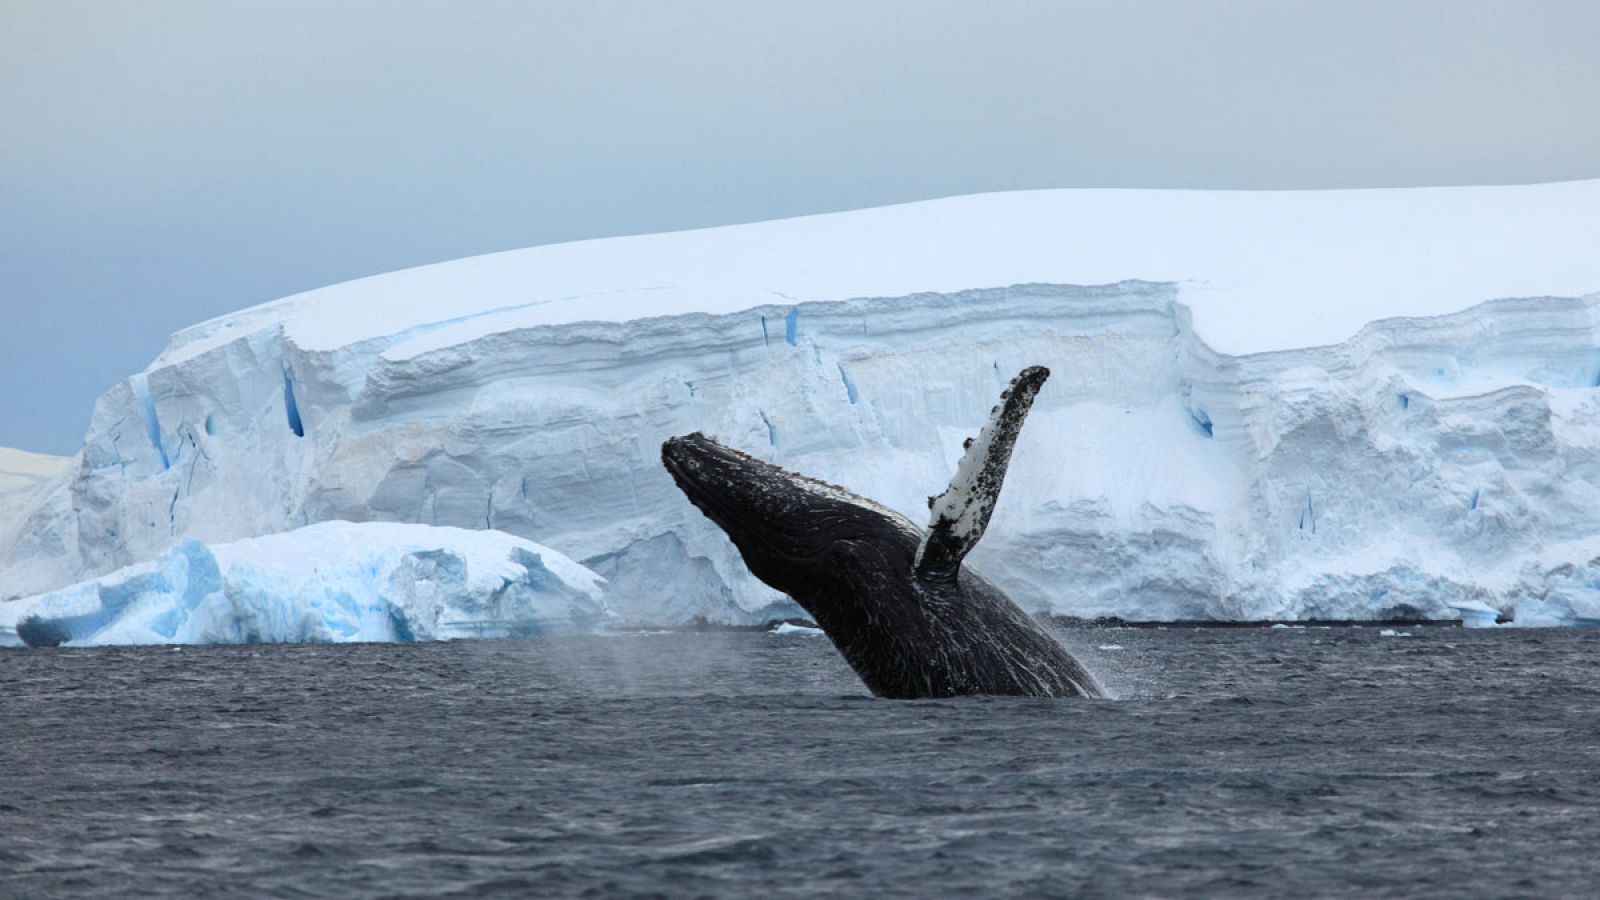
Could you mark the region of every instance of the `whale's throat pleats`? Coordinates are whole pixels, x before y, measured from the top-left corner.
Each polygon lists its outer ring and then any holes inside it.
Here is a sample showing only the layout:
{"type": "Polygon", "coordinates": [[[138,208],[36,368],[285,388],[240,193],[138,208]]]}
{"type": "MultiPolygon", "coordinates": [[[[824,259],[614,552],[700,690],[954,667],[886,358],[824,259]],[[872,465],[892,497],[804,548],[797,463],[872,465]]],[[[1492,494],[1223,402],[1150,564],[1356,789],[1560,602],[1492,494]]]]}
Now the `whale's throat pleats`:
{"type": "Polygon", "coordinates": [[[925,535],[917,551],[914,566],[918,577],[937,580],[955,579],[964,558],[983,536],[1001,489],[1014,444],[1035,397],[1050,374],[1046,367],[1035,366],[1025,369],[1012,380],[977,437],[967,441],[965,452],[949,485],[943,493],[929,499],[930,519],[925,535]]]}

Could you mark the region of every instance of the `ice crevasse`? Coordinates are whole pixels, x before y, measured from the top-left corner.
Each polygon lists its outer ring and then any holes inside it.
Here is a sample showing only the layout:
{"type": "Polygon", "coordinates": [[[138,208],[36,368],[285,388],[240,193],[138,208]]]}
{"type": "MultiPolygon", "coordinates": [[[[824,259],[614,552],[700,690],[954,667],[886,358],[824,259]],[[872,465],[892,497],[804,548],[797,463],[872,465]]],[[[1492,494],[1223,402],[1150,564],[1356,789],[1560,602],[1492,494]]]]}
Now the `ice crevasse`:
{"type": "Polygon", "coordinates": [[[1038,191],[976,196],[719,229],[554,245],[427,266],[314,290],[185,329],[156,360],[99,399],[75,468],[0,534],[0,592],[31,596],[159,557],[329,521],[409,523],[515,535],[554,549],[605,578],[605,602],[618,622],[749,621],[792,614],[793,606],[749,576],[728,540],[684,501],[658,463],[663,438],[701,429],[747,451],[867,495],[921,521],[1005,383],[1027,364],[1053,370],[1020,439],[998,510],[970,563],[1032,611],[1139,619],[1458,618],[1544,623],[1600,622],[1600,254],[1600,181],[1519,187],[1307,192],[1038,191]]]}

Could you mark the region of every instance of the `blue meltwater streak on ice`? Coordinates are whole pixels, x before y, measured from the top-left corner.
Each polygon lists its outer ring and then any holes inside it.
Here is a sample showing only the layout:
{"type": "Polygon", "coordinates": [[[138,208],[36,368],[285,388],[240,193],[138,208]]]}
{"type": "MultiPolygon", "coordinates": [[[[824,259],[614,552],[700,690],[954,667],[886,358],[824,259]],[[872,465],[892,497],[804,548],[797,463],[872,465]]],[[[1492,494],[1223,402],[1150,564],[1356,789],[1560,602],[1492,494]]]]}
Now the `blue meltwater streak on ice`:
{"type": "Polygon", "coordinates": [[[303,437],[305,433],[294,390],[292,373],[285,367],[284,374],[284,395],[287,418],[289,427],[297,437],[303,437]]]}
{"type": "Polygon", "coordinates": [[[147,436],[152,446],[157,452],[161,460],[163,472],[171,467],[171,462],[162,440],[161,427],[157,410],[149,389],[147,376],[143,373],[132,376],[129,380],[130,387],[143,411],[147,436]]]}
{"type": "Polygon", "coordinates": [[[859,399],[859,393],[856,385],[845,370],[842,365],[838,365],[838,370],[843,384],[846,390],[847,397],[850,404],[854,405],[858,403],[859,399]]]}
{"type": "Polygon", "coordinates": [[[797,345],[797,323],[799,314],[798,307],[792,309],[785,317],[785,340],[789,345],[793,346],[797,345]]]}

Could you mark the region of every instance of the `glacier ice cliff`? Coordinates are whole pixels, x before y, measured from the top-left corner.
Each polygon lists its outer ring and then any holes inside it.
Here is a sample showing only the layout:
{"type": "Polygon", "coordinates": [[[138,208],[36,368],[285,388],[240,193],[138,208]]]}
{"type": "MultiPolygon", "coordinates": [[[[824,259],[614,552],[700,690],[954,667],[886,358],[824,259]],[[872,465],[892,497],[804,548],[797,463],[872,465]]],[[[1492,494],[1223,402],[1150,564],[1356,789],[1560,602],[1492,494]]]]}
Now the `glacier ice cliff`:
{"type": "Polygon", "coordinates": [[[1572,186],[1211,196],[1195,192],[1028,192],[696,232],[537,248],[384,275],[277,301],[181,331],[152,366],[108,391],[96,405],[75,474],[0,538],[0,596],[37,593],[157,557],[186,540],[224,543],[332,520],[401,522],[509,532],[557,549],[607,579],[606,601],[623,622],[749,621],[793,613],[794,607],[749,576],[727,539],[678,495],[658,461],[664,437],[702,429],[739,448],[870,496],[920,521],[1002,388],[1026,364],[1054,371],[1017,446],[1003,499],[972,563],[1027,609],[1139,619],[1380,618],[1393,616],[1571,622],[1600,618],[1600,299],[1600,181],[1572,186]],[[1346,331],[1349,310],[1401,312],[1346,331]]]}
{"type": "Polygon", "coordinates": [[[324,522],[289,532],[211,546],[186,538],[154,559],[61,590],[0,605],[0,645],[227,644],[291,642],[404,641],[593,631],[608,620],[599,577],[563,556],[537,544],[502,533],[386,523],[324,522]]]}

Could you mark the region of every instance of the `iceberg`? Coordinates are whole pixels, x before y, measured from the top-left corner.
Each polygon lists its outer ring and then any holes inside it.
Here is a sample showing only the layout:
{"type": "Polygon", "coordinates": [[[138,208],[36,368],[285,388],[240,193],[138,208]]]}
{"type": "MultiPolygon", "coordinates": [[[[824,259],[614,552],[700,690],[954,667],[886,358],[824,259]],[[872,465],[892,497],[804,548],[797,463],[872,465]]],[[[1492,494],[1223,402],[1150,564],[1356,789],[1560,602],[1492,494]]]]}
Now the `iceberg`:
{"type": "Polygon", "coordinates": [[[504,533],[389,523],[324,522],[279,534],[212,546],[187,538],[153,560],[53,592],[0,604],[0,645],[236,644],[294,642],[414,641],[595,631],[609,620],[598,576],[550,549],[504,533]]]}
{"type": "Polygon", "coordinates": [[[1535,186],[1291,192],[1068,190],[990,194],[725,228],[538,247],[426,266],[310,291],[183,329],[151,364],[99,398],[72,475],[35,499],[0,545],[0,583],[7,594],[39,594],[166,554],[188,539],[214,546],[332,520],[407,523],[509,533],[558,549],[607,580],[606,602],[623,623],[752,623],[798,615],[799,609],[749,576],[731,543],[678,495],[658,461],[662,439],[700,429],[757,456],[838,483],[921,521],[1010,374],[1037,363],[1056,373],[1039,397],[975,566],[1030,611],[1135,619],[1460,618],[1579,623],[1600,612],[1600,208],[1600,180],[1535,186]]]}

